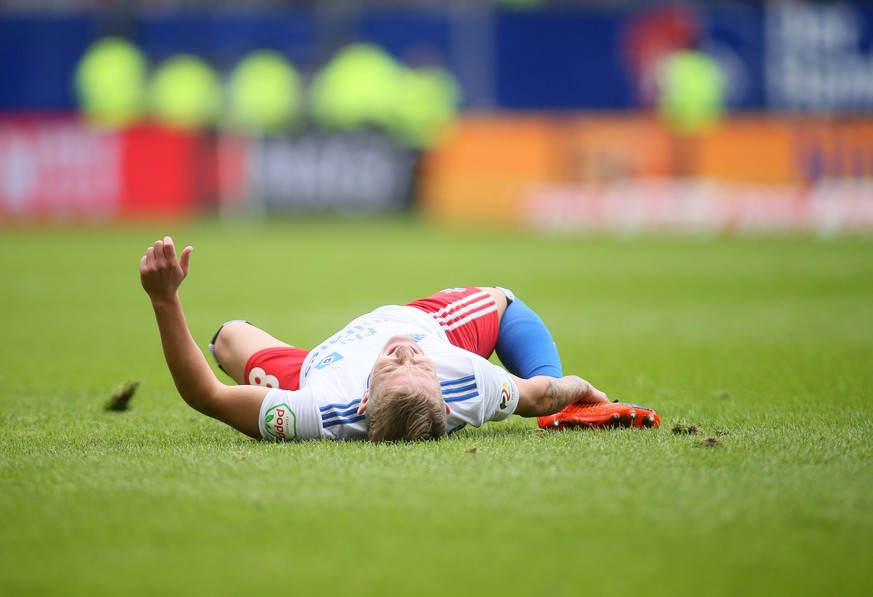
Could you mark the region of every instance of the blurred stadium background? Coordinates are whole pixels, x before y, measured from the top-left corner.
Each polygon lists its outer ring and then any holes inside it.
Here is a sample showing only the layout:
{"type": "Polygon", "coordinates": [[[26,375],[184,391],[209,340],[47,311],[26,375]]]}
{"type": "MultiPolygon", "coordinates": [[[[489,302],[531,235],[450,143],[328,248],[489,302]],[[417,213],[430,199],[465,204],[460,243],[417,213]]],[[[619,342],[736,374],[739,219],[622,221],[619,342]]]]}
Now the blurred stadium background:
{"type": "Polygon", "coordinates": [[[192,217],[217,213],[228,219],[317,212],[364,214],[415,211],[430,220],[468,225],[505,224],[566,232],[597,230],[624,233],[641,231],[866,233],[873,227],[873,6],[860,2],[645,2],[594,0],[376,0],[361,2],[298,0],[4,0],[0,2],[0,223],[95,222],[192,217]]]}
{"type": "Polygon", "coordinates": [[[871,584],[873,384],[873,4],[857,2],[636,2],[616,0],[0,0],[0,520],[0,595],[119,595],[245,594],[257,586],[342,595],[867,595],[871,584]],[[424,295],[447,284],[503,284],[518,292],[549,321],[567,370],[581,373],[615,397],[655,407],[665,423],[653,433],[539,434],[521,418],[424,446],[374,446],[328,442],[281,445],[253,441],[186,408],[168,375],[135,266],[147,243],[166,233],[195,248],[195,279],[183,291],[192,332],[203,350],[220,322],[243,317],[301,346],[311,346],[367,308],[424,295]],[[102,411],[114,388],[130,379],[143,382],[128,413],[102,411]]]}

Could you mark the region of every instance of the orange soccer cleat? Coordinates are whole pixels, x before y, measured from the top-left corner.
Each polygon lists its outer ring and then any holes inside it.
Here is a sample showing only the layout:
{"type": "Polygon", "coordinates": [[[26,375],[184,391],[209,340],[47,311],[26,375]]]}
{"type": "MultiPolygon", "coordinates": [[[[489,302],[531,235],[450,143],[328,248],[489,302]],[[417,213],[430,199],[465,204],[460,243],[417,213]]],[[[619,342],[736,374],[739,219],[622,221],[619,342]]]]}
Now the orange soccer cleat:
{"type": "Polygon", "coordinates": [[[650,409],[634,404],[615,402],[608,403],[583,403],[577,402],[569,405],[562,410],[555,414],[538,418],[538,424],[540,428],[558,430],[577,427],[590,428],[641,427],[660,427],[660,416],[650,409]]]}

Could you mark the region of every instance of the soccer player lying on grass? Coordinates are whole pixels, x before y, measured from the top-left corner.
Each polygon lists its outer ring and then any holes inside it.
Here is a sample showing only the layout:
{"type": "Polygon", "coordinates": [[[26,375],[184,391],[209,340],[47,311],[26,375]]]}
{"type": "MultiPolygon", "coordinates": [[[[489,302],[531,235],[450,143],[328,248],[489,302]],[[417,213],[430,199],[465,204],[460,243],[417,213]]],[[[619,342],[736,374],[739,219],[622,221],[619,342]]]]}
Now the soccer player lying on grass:
{"type": "Polygon", "coordinates": [[[171,237],[164,237],[147,250],[140,263],[141,282],[152,303],[166,360],[180,396],[193,408],[252,437],[279,440],[324,438],[380,441],[436,439],[467,425],[507,419],[511,414],[538,418],[541,428],[560,428],[576,426],[659,425],[657,414],[641,407],[609,402],[605,394],[578,376],[563,376],[556,347],[542,320],[509,291],[497,288],[453,288],[404,306],[388,305],[359,317],[310,352],[294,347],[243,321],[230,322],[221,327],[210,346],[220,366],[240,385],[228,386],[217,379],[191,336],[177,290],[189,272],[191,247],[186,247],[178,258],[171,237]],[[485,360],[494,351],[511,373],[485,360]]]}

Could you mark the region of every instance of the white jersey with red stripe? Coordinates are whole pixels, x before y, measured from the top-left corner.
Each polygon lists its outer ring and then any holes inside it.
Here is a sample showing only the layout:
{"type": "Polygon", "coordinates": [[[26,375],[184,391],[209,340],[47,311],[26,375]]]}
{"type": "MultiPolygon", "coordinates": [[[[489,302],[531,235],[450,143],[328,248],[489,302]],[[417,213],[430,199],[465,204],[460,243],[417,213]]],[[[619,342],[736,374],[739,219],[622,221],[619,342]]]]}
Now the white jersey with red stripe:
{"type": "Polygon", "coordinates": [[[259,425],[262,438],[279,440],[329,438],[334,439],[367,439],[366,415],[357,412],[369,381],[369,377],[377,354],[391,336],[402,334],[413,338],[435,364],[444,399],[450,409],[447,419],[447,429],[450,433],[468,424],[478,427],[487,421],[507,419],[515,410],[518,402],[518,389],[507,372],[483,358],[451,344],[441,326],[433,317],[413,307],[392,305],[383,307],[356,319],[310,352],[301,369],[300,390],[293,391],[274,389],[267,394],[260,411],[259,425]]]}

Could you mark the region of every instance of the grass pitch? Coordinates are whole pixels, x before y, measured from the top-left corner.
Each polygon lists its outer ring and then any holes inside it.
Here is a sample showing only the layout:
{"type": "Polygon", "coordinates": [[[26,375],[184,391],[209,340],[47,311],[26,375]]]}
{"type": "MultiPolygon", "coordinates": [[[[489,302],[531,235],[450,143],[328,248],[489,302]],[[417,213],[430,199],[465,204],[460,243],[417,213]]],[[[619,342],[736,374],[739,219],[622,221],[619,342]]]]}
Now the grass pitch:
{"type": "Polygon", "coordinates": [[[444,231],[412,222],[303,220],[253,227],[209,223],[81,230],[3,230],[0,240],[0,594],[239,594],[256,591],[294,594],[733,595],[867,594],[873,579],[873,424],[873,243],[868,239],[553,238],[496,232],[444,231]],[[146,246],[166,232],[194,248],[191,275],[181,289],[190,325],[203,350],[216,327],[227,319],[245,318],[293,343],[312,346],[358,314],[385,303],[404,302],[447,286],[500,284],[509,287],[540,313],[552,329],[568,372],[580,373],[614,397],[651,406],[663,416],[661,429],[549,433],[518,417],[430,444],[376,446],[359,443],[272,444],[253,441],[192,411],[178,398],[164,364],[148,300],[138,284],[137,263],[146,246]],[[102,406],[129,379],[142,382],[125,412],[106,412],[102,406]]]}

